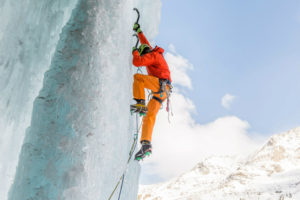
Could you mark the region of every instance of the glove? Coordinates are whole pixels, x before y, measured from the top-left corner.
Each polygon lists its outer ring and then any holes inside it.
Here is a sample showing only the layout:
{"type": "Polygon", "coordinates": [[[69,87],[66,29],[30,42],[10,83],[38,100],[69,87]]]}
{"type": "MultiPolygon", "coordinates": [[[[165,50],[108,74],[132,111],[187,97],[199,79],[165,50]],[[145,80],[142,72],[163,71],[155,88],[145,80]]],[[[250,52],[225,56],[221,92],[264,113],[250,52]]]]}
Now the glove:
{"type": "Polygon", "coordinates": [[[141,26],[137,23],[135,23],[133,27],[133,29],[136,33],[137,31],[140,27],[141,26]]]}
{"type": "Polygon", "coordinates": [[[142,32],[140,28],[140,25],[137,23],[135,23],[133,27],[133,30],[138,33],[142,32]]]}
{"type": "Polygon", "coordinates": [[[132,49],[132,53],[136,50],[138,50],[137,47],[134,46],[132,49]]]}

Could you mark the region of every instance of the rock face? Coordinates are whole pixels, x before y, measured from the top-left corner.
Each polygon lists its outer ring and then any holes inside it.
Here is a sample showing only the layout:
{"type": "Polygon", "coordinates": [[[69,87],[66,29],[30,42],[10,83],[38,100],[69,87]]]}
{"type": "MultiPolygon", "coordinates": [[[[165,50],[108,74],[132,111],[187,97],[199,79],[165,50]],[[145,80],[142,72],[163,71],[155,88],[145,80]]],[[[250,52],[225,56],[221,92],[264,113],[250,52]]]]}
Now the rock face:
{"type": "Polygon", "coordinates": [[[271,137],[268,142],[255,152],[246,158],[229,157],[210,157],[201,162],[190,171],[168,182],[149,186],[141,186],[139,194],[138,200],[232,200],[300,200],[300,127],[271,137]]]}

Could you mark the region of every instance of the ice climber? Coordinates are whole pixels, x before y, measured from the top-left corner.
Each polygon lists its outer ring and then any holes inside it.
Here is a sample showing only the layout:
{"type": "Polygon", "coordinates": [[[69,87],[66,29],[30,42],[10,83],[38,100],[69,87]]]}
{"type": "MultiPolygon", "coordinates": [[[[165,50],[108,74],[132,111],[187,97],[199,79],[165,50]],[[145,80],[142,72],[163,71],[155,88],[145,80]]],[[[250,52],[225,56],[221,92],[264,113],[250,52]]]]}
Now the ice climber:
{"type": "Polygon", "coordinates": [[[152,150],[151,142],[153,129],[155,122],[157,114],[160,108],[162,103],[165,99],[169,97],[171,86],[171,81],[170,71],[168,65],[163,56],[164,50],[156,45],[153,49],[141,30],[139,24],[135,22],[133,29],[138,35],[141,44],[138,49],[137,46],[133,47],[132,53],[133,55],[133,65],[137,67],[145,66],[149,75],[146,75],[137,73],[134,75],[133,90],[133,97],[137,104],[131,105],[131,111],[138,112],[143,115],[145,115],[143,119],[142,133],[140,141],[142,146],[140,150],[136,153],[135,158],[138,161],[151,154],[152,150]],[[153,95],[146,107],[145,103],[145,88],[150,89],[153,95]]]}

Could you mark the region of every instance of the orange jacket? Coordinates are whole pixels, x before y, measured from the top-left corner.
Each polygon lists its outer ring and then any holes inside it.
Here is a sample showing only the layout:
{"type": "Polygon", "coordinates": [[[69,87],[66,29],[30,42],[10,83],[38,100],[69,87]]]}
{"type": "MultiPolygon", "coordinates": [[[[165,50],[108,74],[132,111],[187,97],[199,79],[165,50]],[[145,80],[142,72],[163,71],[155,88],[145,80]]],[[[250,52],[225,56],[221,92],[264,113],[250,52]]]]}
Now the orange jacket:
{"type": "Polygon", "coordinates": [[[140,43],[149,45],[152,51],[148,53],[141,56],[139,54],[137,50],[136,49],[133,53],[133,64],[137,67],[146,66],[147,71],[149,75],[154,76],[158,78],[164,79],[168,79],[169,81],[173,81],[171,80],[170,71],[168,65],[163,56],[164,51],[165,50],[157,46],[153,49],[150,45],[148,41],[142,32],[141,31],[138,35],[140,40],[140,43]]]}

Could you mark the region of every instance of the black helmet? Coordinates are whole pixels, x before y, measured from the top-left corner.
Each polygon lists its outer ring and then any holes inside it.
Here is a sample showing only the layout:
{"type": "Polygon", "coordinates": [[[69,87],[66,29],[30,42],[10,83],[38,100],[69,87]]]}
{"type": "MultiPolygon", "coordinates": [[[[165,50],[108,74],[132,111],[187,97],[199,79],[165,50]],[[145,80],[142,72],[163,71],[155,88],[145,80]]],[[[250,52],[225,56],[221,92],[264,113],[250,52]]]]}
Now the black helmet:
{"type": "Polygon", "coordinates": [[[138,49],[139,54],[142,55],[146,54],[147,53],[151,52],[151,49],[149,45],[145,44],[141,44],[139,48],[138,49]]]}

